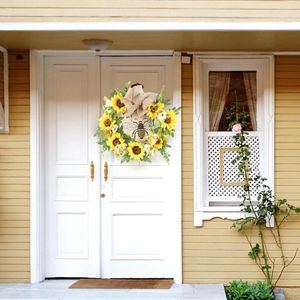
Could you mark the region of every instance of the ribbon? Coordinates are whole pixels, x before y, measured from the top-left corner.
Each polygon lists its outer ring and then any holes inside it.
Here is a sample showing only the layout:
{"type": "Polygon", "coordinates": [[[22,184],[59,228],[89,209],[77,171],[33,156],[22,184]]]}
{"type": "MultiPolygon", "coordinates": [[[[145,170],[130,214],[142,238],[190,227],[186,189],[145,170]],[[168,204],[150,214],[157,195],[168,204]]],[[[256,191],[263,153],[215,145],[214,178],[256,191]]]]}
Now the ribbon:
{"type": "Polygon", "coordinates": [[[129,87],[129,88],[123,99],[122,99],[126,106],[126,111],[125,115],[126,117],[130,117],[134,115],[137,115],[137,117],[143,117],[147,112],[147,108],[150,104],[156,100],[157,95],[156,93],[148,92],[144,92],[143,88],[144,87],[140,84],[129,87]]]}

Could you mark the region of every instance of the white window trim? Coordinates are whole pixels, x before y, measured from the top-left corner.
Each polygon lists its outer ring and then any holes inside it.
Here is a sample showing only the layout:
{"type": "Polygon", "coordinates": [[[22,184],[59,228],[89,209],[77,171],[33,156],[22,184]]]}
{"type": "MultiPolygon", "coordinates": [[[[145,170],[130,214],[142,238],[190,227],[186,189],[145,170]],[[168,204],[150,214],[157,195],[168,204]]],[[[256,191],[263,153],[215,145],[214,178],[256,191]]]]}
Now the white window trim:
{"type": "Polygon", "coordinates": [[[205,152],[204,141],[204,136],[206,127],[204,114],[205,110],[204,106],[205,92],[204,84],[205,76],[203,76],[207,63],[218,65],[219,70],[243,70],[247,66],[253,65],[254,69],[261,65],[264,83],[263,90],[264,103],[263,104],[263,115],[257,116],[262,119],[263,133],[262,131],[264,145],[263,150],[262,157],[269,157],[264,163],[263,176],[268,179],[268,184],[274,191],[274,57],[270,55],[213,55],[194,55],[193,60],[194,88],[193,89],[193,120],[194,130],[193,134],[194,150],[194,226],[202,226],[204,220],[208,220],[218,217],[224,219],[237,219],[245,217],[240,207],[209,207],[206,203],[205,195],[203,192],[203,186],[205,181],[204,172],[204,168],[201,167],[205,152]],[[227,64],[231,64],[229,69],[228,68],[227,64]]]}
{"type": "Polygon", "coordinates": [[[3,55],[3,74],[4,94],[4,108],[3,106],[4,112],[4,127],[0,129],[0,133],[9,133],[9,93],[8,74],[8,51],[4,48],[0,46],[0,51],[3,55]]]}

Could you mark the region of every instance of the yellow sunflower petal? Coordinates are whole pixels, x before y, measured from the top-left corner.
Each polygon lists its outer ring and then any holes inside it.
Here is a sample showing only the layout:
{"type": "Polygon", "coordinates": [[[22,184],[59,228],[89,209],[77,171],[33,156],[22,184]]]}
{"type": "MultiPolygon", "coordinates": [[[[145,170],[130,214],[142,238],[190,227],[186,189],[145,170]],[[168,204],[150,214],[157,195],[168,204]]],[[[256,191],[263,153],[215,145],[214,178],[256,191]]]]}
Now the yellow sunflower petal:
{"type": "Polygon", "coordinates": [[[166,117],[162,123],[162,127],[171,130],[175,127],[177,120],[176,112],[173,110],[170,110],[166,111],[166,117]]]}
{"type": "Polygon", "coordinates": [[[122,100],[122,96],[118,94],[114,95],[111,99],[111,105],[116,112],[119,113],[125,113],[127,108],[126,107],[125,103],[122,100]]]}
{"type": "Polygon", "coordinates": [[[106,114],[103,114],[99,120],[99,125],[100,129],[105,131],[107,130],[111,130],[113,127],[115,123],[115,120],[112,119],[112,117],[106,114]]]}
{"type": "Polygon", "coordinates": [[[161,149],[163,145],[163,140],[159,135],[155,134],[156,135],[151,135],[148,140],[148,143],[153,147],[157,149],[161,149]]]}
{"type": "Polygon", "coordinates": [[[153,119],[157,118],[158,113],[164,108],[164,104],[160,102],[156,102],[158,103],[152,103],[148,106],[147,110],[147,114],[149,118],[153,119]]]}
{"type": "Polygon", "coordinates": [[[129,155],[131,159],[136,160],[140,160],[144,158],[145,152],[144,147],[142,143],[134,142],[129,142],[127,150],[129,155]]]}
{"type": "Polygon", "coordinates": [[[113,152],[114,151],[116,146],[119,145],[123,144],[124,142],[124,140],[120,133],[115,133],[110,137],[109,137],[106,143],[110,148],[113,152]]]}

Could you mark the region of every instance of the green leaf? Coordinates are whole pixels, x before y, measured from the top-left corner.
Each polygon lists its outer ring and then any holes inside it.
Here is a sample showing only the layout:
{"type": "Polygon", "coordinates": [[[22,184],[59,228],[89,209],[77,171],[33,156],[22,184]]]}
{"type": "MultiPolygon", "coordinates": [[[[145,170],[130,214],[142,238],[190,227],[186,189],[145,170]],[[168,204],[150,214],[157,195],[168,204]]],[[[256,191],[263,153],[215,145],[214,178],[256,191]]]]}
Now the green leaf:
{"type": "Polygon", "coordinates": [[[271,266],[269,265],[264,265],[260,268],[262,268],[262,270],[270,270],[271,268],[271,266]]]}
{"type": "Polygon", "coordinates": [[[249,250],[248,256],[252,259],[256,259],[254,258],[258,257],[258,256],[261,251],[260,246],[257,242],[256,245],[253,247],[252,248],[250,252],[249,250]]]}
{"type": "Polygon", "coordinates": [[[280,199],[279,201],[278,199],[278,204],[279,206],[283,205],[287,203],[287,199],[280,199]]]}
{"type": "Polygon", "coordinates": [[[272,292],[272,287],[266,282],[262,282],[250,283],[246,281],[240,281],[242,280],[238,281],[234,281],[230,282],[229,286],[225,288],[227,299],[230,300],[274,300],[275,298],[273,293],[272,292]]]}

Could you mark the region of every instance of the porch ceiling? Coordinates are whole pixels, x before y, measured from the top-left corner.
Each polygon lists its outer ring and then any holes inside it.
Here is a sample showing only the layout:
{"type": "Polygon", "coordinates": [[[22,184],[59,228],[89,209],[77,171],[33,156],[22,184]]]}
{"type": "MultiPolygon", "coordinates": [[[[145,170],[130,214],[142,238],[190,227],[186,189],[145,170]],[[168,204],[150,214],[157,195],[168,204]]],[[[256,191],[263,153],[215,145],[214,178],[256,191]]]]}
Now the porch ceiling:
{"type": "Polygon", "coordinates": [[[30,31],[15,32],[2,31],[0,34],[0,45],[10,49],[86,49],[86,47],[82,42],[83,39],[94,38],[108,39],[114,41],[111,50],[167,50],[190,51],[300,51],[300,31],[265,31],[253,32],[249,31],[245,32],[234,32],[184,31],[167,31],[162,32],[154,31],[140,32],[138,31],[128,32],[71,31],[30,31]]]}

